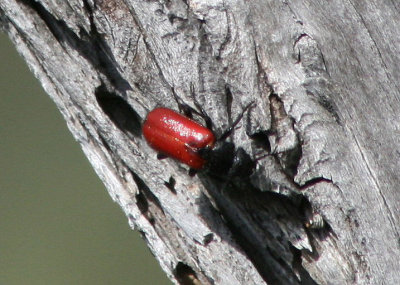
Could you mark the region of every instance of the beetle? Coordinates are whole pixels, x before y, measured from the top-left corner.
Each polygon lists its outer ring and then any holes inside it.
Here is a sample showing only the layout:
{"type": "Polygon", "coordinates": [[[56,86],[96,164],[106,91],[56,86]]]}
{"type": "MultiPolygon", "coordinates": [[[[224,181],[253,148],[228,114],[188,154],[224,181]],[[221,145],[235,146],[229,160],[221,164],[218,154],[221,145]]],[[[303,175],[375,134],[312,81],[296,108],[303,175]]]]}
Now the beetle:
{"type": "MultiPolygon", "coordinates": [[[[255,161],[241,148],[235,149],[235,144],[225,141],[242,118],[244,113],[255,103],[252,102],[246,106],[238,117],[226,131],[217,139],[210,128],[202,125],[190,118],[182,115],[170,109],[161,107],[155,109],[148,113],[142,128],[143,135],[150,146],[163,155],[169,157],[173,158],[187,165],[191,168],[191,172],[204,169],[212,176],[218,177],[227,175],[229,177],[237,176],[246,177],[251,175],[255,166],[255,161]]],[[[206,123],[211,121],[202,109],[201,113],[195,112],[205,117],[206,123]]]]}
{"type": "Polygon", "coordinates": [[[203,169],[206,160],[198,153],[202,149],[211,149],[215,146],[216,139],[212,131],[191,119],[180,114],[168,108],[157,108],[148,113],[147,117],[143,125],[142,131],[144,136],[148,143],[152,148],[165,155],[176,159],[186,164],[196,170],[203,169]]]}

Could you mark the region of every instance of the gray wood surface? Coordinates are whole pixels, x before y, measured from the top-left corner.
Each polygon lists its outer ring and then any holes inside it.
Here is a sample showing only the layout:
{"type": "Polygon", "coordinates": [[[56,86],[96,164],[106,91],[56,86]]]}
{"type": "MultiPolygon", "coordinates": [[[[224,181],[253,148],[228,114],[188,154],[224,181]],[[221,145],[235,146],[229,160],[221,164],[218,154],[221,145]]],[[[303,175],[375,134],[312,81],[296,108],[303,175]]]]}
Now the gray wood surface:
{"type": "Polygon", "coordinates": [[[130,225],[141,232],[149,247],[171,280],[183,284],[400,284],[399,190],[400,80],[400,4],[394,1],[199,1],[178,1],[82,0],[58,1],[0,0],[1,25],[63,115],[69,128],[113,198],[127,215],[130,225]],[[187,104],[195,106],[189,88],[193,84],[196,99],[212,119],[215,133],[220,134],[250,101],[257,104],[246,114],[230,139],[253,157],[260,157],[251,179],[215,179],[204,173],[189,177],[187,167],[170,159],[159,160],[141,136],[141,125],[148,111],[157,106],[178,109],[172,90],[187,104]],[[315,228],[308,220],[313,218],[325,221],[323,228],[315,228]],[[255,144],[254,133],[261,139],[263,148],[255,144]]]}

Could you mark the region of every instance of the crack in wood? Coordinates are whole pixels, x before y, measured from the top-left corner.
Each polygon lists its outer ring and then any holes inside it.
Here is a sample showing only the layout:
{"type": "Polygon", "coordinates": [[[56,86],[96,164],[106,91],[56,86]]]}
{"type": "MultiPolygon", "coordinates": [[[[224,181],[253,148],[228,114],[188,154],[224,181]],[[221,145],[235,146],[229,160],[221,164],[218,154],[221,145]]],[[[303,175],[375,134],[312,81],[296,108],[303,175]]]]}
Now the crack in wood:
{"type": "Polygon", "coordinates": [[[104,112],[115,125],[119,129],[125,134],[134,136],[135,137],[142,137],[141,128],[141,118],[131,106],[122,98],[115,93],[108,91],[106,85],[103,83],[95,89],[95,96],[98,103],[101,108],[104,112]]]}
{"type": "MultiPolygon", "coordinates": [[[[129,84],[121,75],[116,68],[117,64],[108,46],[101,36],[97,31],[96,27],[93,22],[93,17],[90,16],[90,23],[91,30],[89,34],[81,27],[79,36],[74,33],[63,20],[56,19],[40,2],[36,1],[21,0],[21,2],[33,9],[46,25],[50,31],[62,46],[66,45],[75,50],[91,63],[98,71],[100,73],[104,75],[103,80],[110,83],[117,91],[124,93],[131,88],[129,84]]],[[[84,5],[91,15],[92,12],[88,3],[84,0],[84,5]]]]}

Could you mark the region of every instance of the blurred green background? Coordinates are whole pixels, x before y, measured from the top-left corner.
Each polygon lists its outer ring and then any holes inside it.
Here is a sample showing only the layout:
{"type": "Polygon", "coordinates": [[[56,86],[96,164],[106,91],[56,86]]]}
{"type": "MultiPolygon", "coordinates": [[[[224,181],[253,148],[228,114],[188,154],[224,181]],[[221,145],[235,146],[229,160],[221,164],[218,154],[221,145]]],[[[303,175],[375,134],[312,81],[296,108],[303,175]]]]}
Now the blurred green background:
{"type": "Polygon", "coordinates": [[[11,43],[6,34],[0,32],[0,222],[0,284],[97,284],[171,284],[137,232],[130,229],[127,220],[119,206],[112,201],[103,185],[94,172],[79,146],[73,139],[55,105],[45,93],[11,43]]]}

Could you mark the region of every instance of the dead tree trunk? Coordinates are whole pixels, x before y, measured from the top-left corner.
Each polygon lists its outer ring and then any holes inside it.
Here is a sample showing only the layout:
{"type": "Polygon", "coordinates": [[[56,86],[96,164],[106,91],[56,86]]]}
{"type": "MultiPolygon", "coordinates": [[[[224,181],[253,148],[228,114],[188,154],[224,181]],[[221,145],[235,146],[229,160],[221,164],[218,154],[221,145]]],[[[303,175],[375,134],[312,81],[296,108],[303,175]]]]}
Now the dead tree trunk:
{"type": "Polygon", "coordinates": [[[71,131],[107,188],[112,198],[120,204],[132,227],[139,230],[170,279],[183,284],[400,284],[399,192],[400,146],[400,31],[399,5],[394,1],[312,1],[201,1],[73,0],[67,1],[0,0],[1,24],[63,115],[71,131]],[[195,98],[213,120],[216,134],[220,134],[250,101],[256,102],[256,106],[247,112],[230,139],[253,157],[258,157],[256,169],[250,177],[215,177],[204,171],[191,178],[185,166],[170,159],[159,161],[141,136],[141,125],[148,111],[159,105],[178,110],[172,89],[180,100],[192,106],[195,98]],[[190,93],[190,86],[194,87],[194,98],[190,93]]]}

